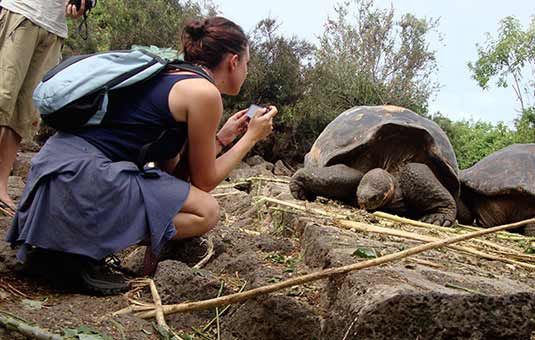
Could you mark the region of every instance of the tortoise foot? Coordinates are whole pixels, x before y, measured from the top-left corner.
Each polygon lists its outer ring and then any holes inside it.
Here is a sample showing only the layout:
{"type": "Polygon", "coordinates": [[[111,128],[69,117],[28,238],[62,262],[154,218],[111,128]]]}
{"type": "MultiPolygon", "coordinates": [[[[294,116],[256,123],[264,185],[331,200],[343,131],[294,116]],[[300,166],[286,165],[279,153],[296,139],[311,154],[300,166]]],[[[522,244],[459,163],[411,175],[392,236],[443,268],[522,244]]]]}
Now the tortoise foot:
{"type": "Polygon", "coordinates": [[[422,218],[421,219],[422,222],[433,224],[440,226],[447,227],[451,226],[453,224],[453,220],[449,218],[449,217],[442,213],[433,213],[435,214],[430,214],[426,215],[422,218]]]}

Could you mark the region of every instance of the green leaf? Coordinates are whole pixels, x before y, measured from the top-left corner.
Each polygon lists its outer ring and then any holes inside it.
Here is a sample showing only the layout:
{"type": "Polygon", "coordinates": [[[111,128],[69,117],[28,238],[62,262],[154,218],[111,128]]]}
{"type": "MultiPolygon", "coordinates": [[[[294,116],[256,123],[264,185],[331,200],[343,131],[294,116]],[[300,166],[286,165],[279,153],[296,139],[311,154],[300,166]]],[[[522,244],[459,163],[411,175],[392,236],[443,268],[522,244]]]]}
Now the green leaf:
{"type": "Polygon", "coordinates": [[[376,253],[373,249],[362,248],[358,248],[352,253],[352,257],[353,256],[370,259],[371,258],[377,258],[377,254],[376,253]]]}

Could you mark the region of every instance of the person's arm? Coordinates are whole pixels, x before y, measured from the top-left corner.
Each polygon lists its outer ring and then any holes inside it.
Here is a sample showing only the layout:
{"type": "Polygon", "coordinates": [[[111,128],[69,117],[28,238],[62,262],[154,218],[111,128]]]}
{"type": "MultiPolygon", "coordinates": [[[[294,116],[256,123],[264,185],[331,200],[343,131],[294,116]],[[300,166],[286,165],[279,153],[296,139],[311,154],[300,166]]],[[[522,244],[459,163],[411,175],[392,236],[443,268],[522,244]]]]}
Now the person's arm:
{"type": "Polygon", "coordinates": [[[176,116],[180,116],[180,112],[186,111],[186,119],[188,127],[188,165],[191,184],[204,191],[209,192],[227,177],[251,149],[255,143],[271,133],[272,129],[272,118],[277,112],[276,108],[262,116],[262,112],[258,112],[248,124],[247,131],[235,145],[223,155],[216,159],[218,149],[216,141],[216,131],[223,112],[223,107],[220,92],[210,83],[201,79],[192,79],[184,81],[184,86],[176,86],[172,89],[170,96],[170,109],[176,116]],[[189,86],[185,85],[187,81],[189,86]]]}
{"type": "Polygon", "coordinates": [[[227,177],[230,173],[241,161],[257,142],[268,136],[273,131],[273,118],[278,112],[275,106],[271,106],[266,114],[260,111],[259,110],[251,120],[247,128],[247,132],[240,139],[232,148],[216,159],[217,179],[217,183],[209,190],[211,190],[227,177]]]}
{"type": "Polygon", "coordinates": [[[216,134],[216,146],[217,154],[219,155],[223,149],[225,147],[231,144],[237,136],[244,133],[247,129],[249,118],[245,115],[248,109],[244,109],[237,112],[230,116],[226,122],[222,127],[216,134]]]}

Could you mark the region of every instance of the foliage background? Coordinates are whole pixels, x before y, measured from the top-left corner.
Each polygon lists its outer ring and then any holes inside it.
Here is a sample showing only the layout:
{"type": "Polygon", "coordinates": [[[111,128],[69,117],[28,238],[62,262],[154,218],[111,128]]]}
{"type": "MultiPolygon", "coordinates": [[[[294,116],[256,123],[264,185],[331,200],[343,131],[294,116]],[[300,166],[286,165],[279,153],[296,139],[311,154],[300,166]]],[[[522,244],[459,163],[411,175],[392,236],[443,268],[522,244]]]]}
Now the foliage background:
{"type": "MultiPolygon", "coordinates": [[[[374,105],[391,104],[406,107],[438,123],[450,138],[461,168],[467,168],[485,156],[512,143],[535,143],[535,110],[534,106],[535,70],[535,18],[525,30],[514,17],[504,18],[495,37],[489,34],[486,41],[474,47],[478,52],[478,59],[468,64],[467,69],[482,88],[491,87],[491,81],[502,87],[511,86],[520,105],[519,114],[514,127],[480,121],[453,121],[438,112],[428,113],[428,103],[439,90],[439,82],[435,77],[437,68],[435,54],[429,47],[430,36],[439,35],[439,19],[417,17],[409,13],[399,14],[392,8],[387,10],[375,8],[373,0],[352,0],[339,3],[333,16],[325,23],[317,45],[295,37],[288,37],[279,33],[279,22],[271,18],[262,19],[249,34],[251,58],[248,77],[239,95],[235,97],[224,97],[226,116],[253,103],[278,105],[279,113],[272,136],[256,146],[253,152],[271,161],[281,159],[292,165],[302,162],[304,155],[325,126],[340,113],[356,105],[374,105]]],[[[185,19],[219,14],[217,4],[211,1],[175,0],[107,0],[99,2],[89,15],[89,40],[83,40],[76,32],[78,22],[70,22],[70,36],[65,43],[64,56],[112,49],[129,49],[133,44],[181,50],[179,38],[185,19]]]]}

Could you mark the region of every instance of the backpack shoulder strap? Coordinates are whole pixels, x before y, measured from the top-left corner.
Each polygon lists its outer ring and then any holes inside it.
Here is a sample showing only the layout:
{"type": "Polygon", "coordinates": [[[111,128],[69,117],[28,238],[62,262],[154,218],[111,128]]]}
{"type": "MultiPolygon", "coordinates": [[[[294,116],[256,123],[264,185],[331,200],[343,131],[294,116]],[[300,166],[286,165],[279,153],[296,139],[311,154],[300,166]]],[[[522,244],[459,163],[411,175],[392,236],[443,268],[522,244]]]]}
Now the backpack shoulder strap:
{"type": "Polygon", "coordinates": [[[181,60],[176,59],[169,62],[168,61],[167,68],[170,69],[176,69],[180,70],[187,71],[197,74],[202,77],[206,79],[212,83],[215,84],[215,82],[213,78],[200,67],[191,63],[181,60]]]}

